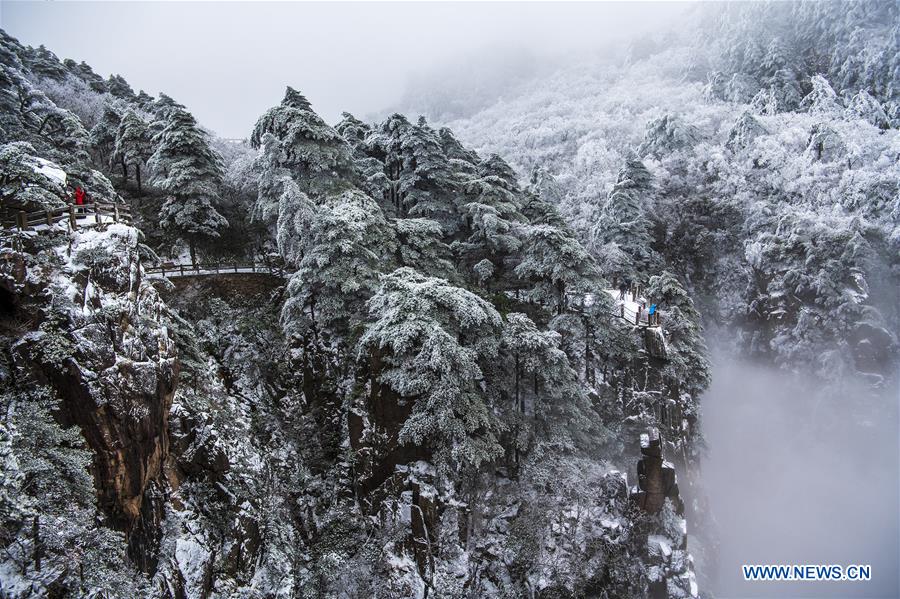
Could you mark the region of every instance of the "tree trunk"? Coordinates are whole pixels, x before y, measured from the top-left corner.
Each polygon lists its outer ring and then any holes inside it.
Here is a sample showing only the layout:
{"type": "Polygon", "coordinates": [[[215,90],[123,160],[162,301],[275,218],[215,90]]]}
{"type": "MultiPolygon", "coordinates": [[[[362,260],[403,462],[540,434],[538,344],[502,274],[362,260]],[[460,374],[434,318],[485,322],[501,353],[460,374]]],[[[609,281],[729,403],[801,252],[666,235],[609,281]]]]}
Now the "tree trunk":
{"type": "Polygon", "coordinates": [[[584,320],[585,330],[585,350],[584,354],[585,368],[585,379],[588,384],[593,384],[594,380],[593,374],[592,363],[591,341],[592,333],[590,325],[587,319],[584,320]]]}
{"type": "Polygon", "coordinates": [[[196,252],[194,240],[189,240],[189,248],[191,259],[192,264],[195,269],[197,268],[196,252]]]}
{"type": "Polygon", "coordinates": [[[41,546],[39,516],[35,516],[32,525],[33,547],[33,558],[35,570],[37,572],[41,572],[42,565],[41,562],[41,546]]]}
{"type": "Polygon", "coordinates": [[[140,167],[137,163],[135,166],[135,173],[138,192],[140,194],[142,193],[142,189],[141,174],[140,167]]]}
{"type": "Polygon", "coordinates": [[[123,174],[123,185],[127,184],[128,176],[128,172],[127,165],[125,161],[124,157],[120,157],[120,162],[123,174]]]}
{"type": "Polygon", "coordinates": [[[557,313],[561,315],[565,312],[565,284],[562,280],[557,282],[558,304],[557,313]]]}

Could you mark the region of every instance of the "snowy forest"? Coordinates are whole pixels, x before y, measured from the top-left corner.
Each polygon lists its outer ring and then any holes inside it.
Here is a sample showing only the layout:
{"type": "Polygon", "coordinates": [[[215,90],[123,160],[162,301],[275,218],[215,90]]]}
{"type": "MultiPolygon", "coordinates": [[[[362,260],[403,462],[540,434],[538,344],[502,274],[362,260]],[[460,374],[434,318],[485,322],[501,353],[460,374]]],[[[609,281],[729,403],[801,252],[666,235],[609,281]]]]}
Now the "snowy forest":
{"type": "MultiPolygon", "coordinates": [[[[133,89],[123,74],[101,75],[79,57],[65,58],[0,34],[0,597],[183,598],[699,598],[760,596],[722,582],[719,570],[735,548],[742,511],[774,489],[743,499],[721,493],[737,481],[770,481],[777,469],[802,478],[806,461],[841,454],[849,474],[809,503],[823,529],[868,514],[865,534],[842,540],[876,573],[869,587],[829,585],[828,596],[898,597],[898,417],[900,337],[900,11],[896,2],[702,3],[675,26],[602,52],[568,55],[514,75],[459,69],[418,78],[391,110],[326,122],[291,75],[243,140],[220,138],[170,94],[133,89]],[[788,413],[797,452],[757,479],[730,453],[714,442],[747,436],[754,452],[776,443],[754,428],[788,413]],[[706,401],[747,389],[739,418],[707,424],[706,401]]],[[[820,589],[788,587],[793,596],[827,596],[820,589]]],[[[789,527],[785,515],[770,514],[772,527],[789,527]]],[[[740,556],[747,563],[765,563],[766,553],[740,556]]]]}

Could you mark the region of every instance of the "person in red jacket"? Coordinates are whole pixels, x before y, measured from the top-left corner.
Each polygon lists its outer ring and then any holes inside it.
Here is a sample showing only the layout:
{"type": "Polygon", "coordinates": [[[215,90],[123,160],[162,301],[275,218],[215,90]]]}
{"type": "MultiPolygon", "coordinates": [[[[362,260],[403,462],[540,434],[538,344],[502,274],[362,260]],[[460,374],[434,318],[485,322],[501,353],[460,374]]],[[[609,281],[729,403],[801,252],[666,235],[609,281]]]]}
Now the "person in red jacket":
{"type": "Polygon", "coordinates": [[[85,192],[79,185],[75,190],[75,203],[78,207],[84,205],[85,201],[85,192]]]}

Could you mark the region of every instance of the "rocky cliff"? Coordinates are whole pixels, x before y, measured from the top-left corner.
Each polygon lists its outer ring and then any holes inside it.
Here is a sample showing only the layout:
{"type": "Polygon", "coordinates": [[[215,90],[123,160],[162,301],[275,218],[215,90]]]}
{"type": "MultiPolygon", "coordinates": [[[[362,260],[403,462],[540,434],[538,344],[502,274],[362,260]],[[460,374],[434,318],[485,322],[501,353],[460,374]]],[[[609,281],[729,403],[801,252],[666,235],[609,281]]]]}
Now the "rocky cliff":
{"type": "MultiPolygon", "coordinates": [[[[179,366],[174,343],[160,317],[167,309],[154,289],[142,279],[138,230],[124,225],[112,225],[106,228],[84,230],[68,235],[18,235],[16,248],[4,247],[0,264],[0,293],[3,299],[2,327],[4,362],[2,384],[6,391],[28,389],[50,399],[52,421],[46,425],[64,430],[77,427],[89,453],[98,516],[105,526],[124,533],[131,561],[144,571],[153,571],[159,541],[162,498],[163,467],[169,452],[168,417],[177,382],[179,366]]],[[[36,532],[17,527],[13,518],[11,532],[17,528],[38,554],[45,553],[44,566],[61,569],[55,585],[72,589],[71,573],[85,566],[68,550],[40,537],[40,526],[36,532]]],[[[7,394],[5,407],[10,417],[5,433],[14,450],[25,441],[16,431],[16,424],[36,414],[22,413],[23,404],[7,394]]],[[[52,467],[22,472],[21,485],[13,492],[12,503],[28,504],[29,482],[53,471],[52,467]]]]}

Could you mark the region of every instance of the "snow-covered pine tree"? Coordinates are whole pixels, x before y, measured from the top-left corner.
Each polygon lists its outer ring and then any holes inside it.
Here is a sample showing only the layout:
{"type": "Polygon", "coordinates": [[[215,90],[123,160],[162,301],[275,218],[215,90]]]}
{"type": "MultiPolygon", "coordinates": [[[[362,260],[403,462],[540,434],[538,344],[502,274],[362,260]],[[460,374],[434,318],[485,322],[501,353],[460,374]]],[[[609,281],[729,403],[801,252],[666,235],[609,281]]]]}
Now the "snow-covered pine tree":
{"type": "Polygon", "coordinates": [[[52,594],[60,588],[78,589],[79,595],[102,594],[121,596],[148,591],[146,581],[128,561],[125,555],[126,540],[123,535],[97,523],[101,516],[97,508],[94,482],[90,472],[92,456],[78,427],[62,427],[55,421],[61,407],[52,388],[36,385],[16,392],[0,394],[0,408],[5,417],[0,427],[0,457],[3,475],[0,485],[0,520],[3,524],[3,542],[7,544],[6,559],[20,567],[4,572],[4,589],[39,595],[52,594]]]}
{"type": "Polygon", "coordinates": [[[46,175],[42,168],[44,164],[36,157],[34,148],[26,142],[14,142],[0,146],[0,207],[5,210],[21,210],[28,211],[61,207],[65,203],[66,191],[60,182],[46,175]]]}
{"type": "Polygon", "coordinates": [[[108,88],[105,80],[99,75],[95,73],[90,65],[83,61],[79,63],[71,59],[65,59],[63,62],[69,72],[86,83],[91,89],[99,94],[108,93],[108,88]]]}
{"type": "Polygon", "coordinates": [[[207,135],[197,124],[193,116],[185,110],[175,108],[169,112],[166,126],[154,139],[157,149],[148,161],[148,166],[153,173],[152,181],[169,196],[161,210],[161,225],[188,243],[192,261],[196,264],[196,245],[211,237],[218,237],[222,229],[228,226],[227,220],[216,211],[217,195],[223,174],[221,157],[210,147],[207,135]]]}
{"type": "Polygon", "coordinates": [[[174,109],[179,109],[184,110],[185,106],[172,98],[166,94],[161,92],[158,97],[154,102],[152,108],[152,112],[156,115],[157,119],[164,121],[170,111],[174,109]]]}
{"type": "Polygon", "coordinates": [[[658,303],[664,322],[664,328],[667,345],[668,361],[665,366],[669,384],[681,383],[678,389],[678,394],[685,392],[695,396],[708,386],[710,381],[710,366],[706,358],[707,350],[700,324],[700,316],[695,307],[692,299],[674,274],[667,270],[658,275],[651,276],[645,294],[658,303]]]}
{"type": "Polygon", "coordinates": [[[441,127],[438,132],[444,154],[452,161],[458,161],[474,165],[481,161],[477,153],[464,147],[457,139],[449,128],[441,127]]]}
{"type": "Polygon", "coordinates": [[[846,111],[847,117],[857,118],[861,118],[880,129],[885,130],[889,129],[891,125],[890,119],[881,105],[874,97],[865,90],[862,90],[851,98],[847,105],[846,111]]]}
{"type": "Polygon", "coordinates": [[[131,166],[135,175],[138,193],[142,193],[141,165],[147,160],[151,153],[151,140],[147,122],[133,109],[128,109],[122,118],[117,131],[113,155],[121,162],[127,183],[127,165],[131,166]]]}
{"type": "MultiPolygon", "coordinates": [[[[591,432],[596,432],[595,416],[580,384],[576,373],[561,346],[561,335],[553,330],[542,330],[527,314],[511,313],[505,316],[501,337],[499,371],[493,381],[497,392],[504,399],[498,408],[504,412],[510,434],[514,461],[518,465],[521,456],[543,455],[550,450],[569,451],[587,448],[592,442],[600,442],[598,438],[591,439],[591,432]]],[[[493,368],[488,374],[495,375],[493,368]]]]}
{"type": "Polygon", "coordinates": [[[40,107],[39,125],[33,133],[32,142],[36,147],[44,148],[47,156],[57,162],[73,169],[86,166],[90,158],[89,154],[90,140],[89,135],[82,122],[75,114],[68,110],[59,108],[44,97],[45,104],[40,107]]]}
{"type": "Polygon", "coordinates": [[[155,101],[153,97],[142,89],[138,93],[135,99],[135,103],[142,111],[146,112],[150,112],[153,106],[154,101],[155,101]]]}
{"type": "Polygon", "coordinates": [[[438,134],[421,117],[416,125],[410,127],[402,141],[403,163],[403,171],[410,174],[402,179],[400,190],[405,212],[412,216],[420,216],[438,221],[449,231],[454,230],[458,218],[456,205],[453,199],[458,191],[447,158],[443,152],[438,134]]]}
{"type": "Polygon", "coordinates": [[[444,229],[438,221],[422,218],[405,218],[391,220],[398,242],[398,264],[411,267],[422,273],[432,276],[442,277],[454,282],[458,277],[452,262],[452,254],[448,245],[443,242],[444,229]]]}
{"type": "Polygon", "coordinates": [[[136,95],[133,89],[127,81],[121,75],[115,74],[108,77],[107,84],[108,92],[114,96],[129,102],[134,102],[136,99],[136,95]]]}
{"type": "Polygon", "coordinates": [[[48,49],[42,44],[38,48],[34,48],[27,52],[25,62],[26,66],[37,76],[52,79],[56,81],[63,81],[67,75],[66,69],[53,52],[48,49]]]}
{"type": "Polygon", "coordinates": [[[426,448],[441,471],[452,472],[462,468],[475,468],[504,454],[498,439],[502,426],[479,383],[483,377],[483,369],[496,359],[502,319],[492,305],[477,296],[442,279],[428,277],[410,268],[401,268],[382,278],[380,289],[369,302],[370,321],[358,345],[362,354],[370,357],[370,362],[381,365],[373,374],[377,381],[388,386],[401,397],[413,402],[412,411],[399,432],[399,441],[426,448]]]}
{"type": "Polygon", "coordinates": [[[749,111],[744,111],[741,116],[729,132],[728,140],[724,146],[733,152],[739,152],[751,144],[755,138],[768,132],[762,125],[749,111]]]}
{"type": "MultiPolygon", "coordinates": [[[[309,222],[308,239],[302,246],[302,258],[288,285],[288,296],[282,312],[282,322],[287,332],[301,336],[325,329],[338,334],[353,333],[354,329],[365,317],[364,303],[376,290],[380,273],[392,269],[391,261],[385,258],[394,254],[395,246],[393,231],[377,203],[358,189],[349,189],[337,195],[331,196],[316,206],[316,216],[310,220],[310,207],[301,208],[306,198],[299,186],[288,184],[286,188],[290,199],[299,208],[293,211],[291,222],[295,227],[299,223],[304,229],[309,222]]],[[[295,258],[301,253],[298,243],[291,256],[295,258]]],[[[303,234],[295,229],[293,235],[303,234]]]]}
{"type": "Polygon", "coordinates": [[[335,130],[356,150],[364,143],[372,128],[358,119],[353,115],[347,112],[343,112],[341,121],[335,126],[335,130]]]}
{"type": "Polygon", "coordinates": [[[285,174],[280,183],[282,193],[278,203],[278,212],[276,237],[279,253],[287,263],[293,266],[299,266],[302,262],[307,250],[313,242],[313,233],[316,222],[317,210],[315,205],[310,199],[299,187],[295,181],[285,174]]]}
{"type": "Polygon", "coordinates": [[[811,78],[812,91],[803,98],[798,109],[807,111],[814,114],[820,115],[837,116],[843,109],[839,98],[828,82],[826,78],[821,75],[816,75],[811,78]]]}
{"type": "Polygon", "coordinates": [[[404,204],[404,193],[403,188],[410,187],[408,181],[413,173],[404,170],[404,141],[407,137],[412,126],[404,115],[394,113],[386,118],[376,129],[376,135],[372,136],[369,146],[369,152],[378,157],[382,165],[386,185],[385,190],[384,202],[386,210],[399,217],[406,216],[406,208],[404,204]]]}
{"type": "Polygon", "coordinates": [[[545,305],[554,305],[555,314],[561,314],[568,309],[570,293],[576,297],[576,301],[580,302],[585,293],[596,292],[603,288],[603,279],[592,257],[570,232],[550,225],[541,224],[524,226],[522,236],[521,260],[515,268],[516,275],[529,283],[532,297],[545,305]]]}
{"type": "Polygon", "coordinates": [[[661,159],[678,150],[694,146],[699,141],[699,133],[696,127],[686,122],[683,117],[671,114],[666,114],[648,123],[642,143],[637,153],[642,157],[648,155],[661,159]]]}
{"type": "Polygon", "coordinates": [[[622,255],[627,256],[627,263],[621,265],[623,270],[603,274],[635,278],[647,270],[654,259],[651,247],[650,221],[648,211],[652,205],[654,196],[653,177],[641,161],[630,157],[619,171],[616,182],[610,192],[590,233],[592,251],[605,256],[604,261],[612,264],[621,263],[622,255]],[[616,258],[612,259],[610,254],[616,254],[616,258]],[[608,245],[615,244],[615,248],[608,245]]]}
{"type": "MultiPolygon", "coordinates": [[[[117,102],[110,102],[105,105],[101,117],[95,126],[91,129],[89,139],[100,164],[105,165],[111,165],[114,155],[116,139],[125,108],[117,102]]],[[[123,169],[123,177],[127,178],[127,163],[121,165],[123,169]]]]}
{"type": "Polygon", "coordinates": [[[520,249],[521,243],[517,226],[527,220],[521,212],[524,194],[518,186],[510,168],[499,156],[493,155],[477,165],[477,172],[467,177],[465,185],[465,198],[467,202],[461,206],[462,222],[457,236],[460,240],[454,241],[451,245],[463,272],[471,273],[476,265],[488,260],[492,264],[494,289],[510,281],[503,281],[511,274],[507,259],[520,249]]]}
{"type": "Polygon", "coordinates": [[[287,169],[303,191],[315,199],[336,191],[340,192],[347,184],[340,180],[349,174],[353,167],[351,147],[337,131],[328,125],[313,110],[307,99],[298,91],[288,86],[283,100],[279,105],[270,109],[257,121],[250,139],[251,146],[257,149],[263,146],[264,140],[278,144],[273,150],[277,158],[277,166],[287,169]]]}

